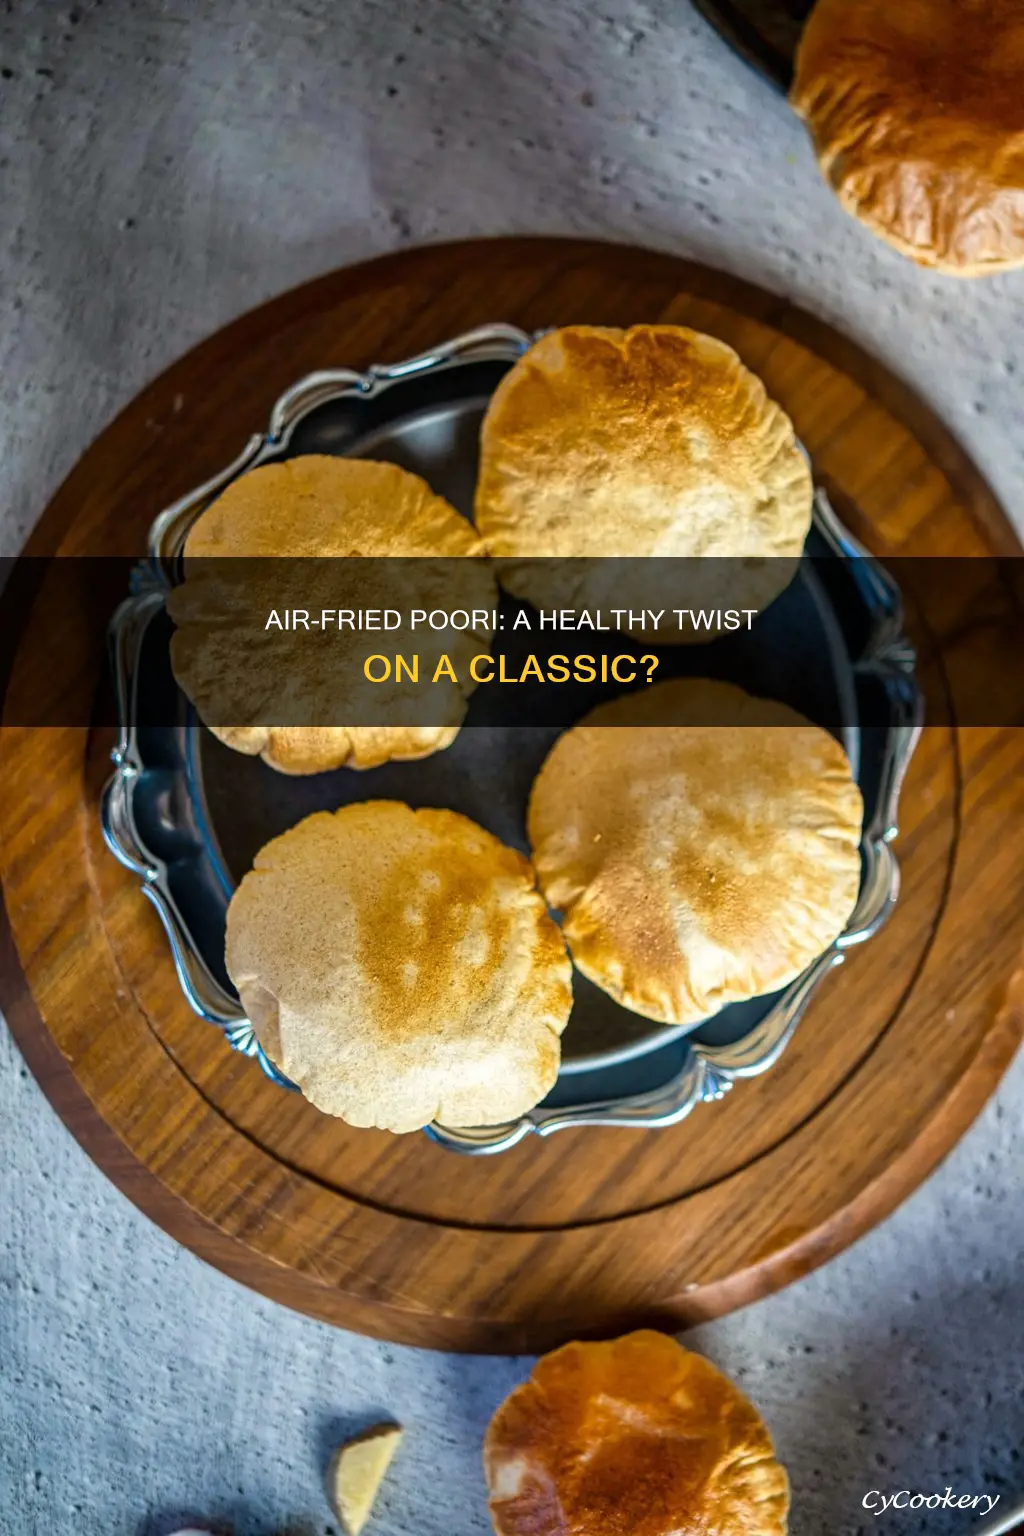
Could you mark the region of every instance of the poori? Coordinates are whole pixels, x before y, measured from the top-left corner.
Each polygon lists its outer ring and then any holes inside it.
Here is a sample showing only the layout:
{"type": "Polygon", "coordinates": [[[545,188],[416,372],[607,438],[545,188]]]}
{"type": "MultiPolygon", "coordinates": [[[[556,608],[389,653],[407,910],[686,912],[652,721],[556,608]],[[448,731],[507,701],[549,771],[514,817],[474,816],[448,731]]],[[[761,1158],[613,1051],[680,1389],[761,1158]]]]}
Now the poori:
{"type": "Polygon", "coordinates": [[[578,324],[545,334],[516,362],[495,390],[484,417],[474,519],[508,589],[539,607],[671,606],[681,579],[665,562],[678,557],[706,563],[689,571],[689,581],[701,581],[701,603],[765,608],[790,581],[811,523],[812,475],[788,417],[729,345],[712,337],[675,325],[637,325],[630,330],[578,324]]]}
{"type": "Polygon", "coordinates": [[[560,1061],[560,1037],[572,1009],[571,966],[560,932],[545,908],[528,861],[471,820],[454,812],[377,799],[314,814],[263,847],[233,896],[227,917],[226,966],[248,1017],[268,1057],[317,1107],[352,1124],[407,1133],[436,1120],[455,1128],[505,1122],[537,1104],[554,1084],[560,1061]]]}
{"type": "Polygon", "coordinates": [[[799,44],[791,103],[809,127],[823,174],[847,211],[908,258],[954,276],[972,277],[1024,264],[1024,9],[1014,0],[817,0],[799,44]]]}
{"type": "Polygon", "coordinates": [[[712,1363],[661,1333],[643,1330],[609,1342],[571,1343],[541,1358],[528,1381],[516,1388],[495,1413],[485,1436],[484,1463],[496,1536],[727,1536],[786,1536],[790,1486],[762,1418],[746,1397],[712,1363]]]}
{"type": "Polygon", "coordinates": [[[780,989],[794,979],[842,933],[859,894],[862,800],[845,754],[837,740],[787,707],[753,697],[727,683],[685,679],[657,684],[600,706],[557,740],[531,787],[527,828],[539,885],[550,907],[562,914],[562,930],[578,970],[626,1007],[669,1025],[692,1025],[728,1004],[780,989]]]}
{"type": "Polygon", "coordinates": [[[310,454],[258,467],[234,481],[196,521],[185,544],[185,582],[172,592],[168,606],[177,625],[170,650],[176,679],[215,735],[236,751],[256,755],[281,772],[305,775],[345,765],[359,769],[426,756],[451,744],[458,731],[473,684],[467,664],[491,643],[486,620],[451,636],[424,635],[416,641],[426,672],[443,651],[451,657],[455,677],[440,680],[425,703],[418,686],[399,676],[371,691],[352,660],[355,641],[346,650],[337,634],[310,637],[308,642],[265,629],[264,615],[282,605],[281,593],[291,588],[310,612],[337,608],[347,590],[356,604],[462,608],[486,615],[497,606],[497,586],[480,541],[468,521],[417,476],[391,463],[310,454]],[[348,700],[357,724],[338,723],[348,700]],[[281,719],[289,706],[300,721],[281,719]]]}

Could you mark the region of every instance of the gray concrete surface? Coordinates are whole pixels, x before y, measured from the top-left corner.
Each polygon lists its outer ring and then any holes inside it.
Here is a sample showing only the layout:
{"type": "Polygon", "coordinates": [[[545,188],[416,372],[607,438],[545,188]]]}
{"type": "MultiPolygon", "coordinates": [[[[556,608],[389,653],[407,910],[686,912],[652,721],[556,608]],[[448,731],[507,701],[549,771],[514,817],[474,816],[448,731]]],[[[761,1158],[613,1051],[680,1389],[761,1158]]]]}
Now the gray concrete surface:
{"type": "MultiPolygon", "coordinates": [[[[3,423],[1,548],[15,550],[60,478],[109,416],[184,348],[253,303],[324,269],[411,242],[501,231],[577,232],[654,244],[734,269],[838,322],[932,397],[1024,527],[1024,273],[966,287],[911,269],[847,220],[818,181],[802,131],[783,103],[732,57],[682,0],[372,4],[372,0],[208,0],[8,4],[0,9],[0,395],[3,423]]],[[[248,1294],[177,1247],[112,1190],[62,1128],[4,1034],[0,1047],[0,1534],[11,1536],[160,1536],[182,1524],[214,1522],[239,1536],[332,1531],[318,1476],[332,1439],[385,1409],[411,1429],[372,1528],[382,1536],[470,1536],[488,1529],[477,1453],[486,1418],[526,1363],[429,1355],[340,1334],[248,1294]]],[[[786,1293],[699,1332],[694,1340],[741,1381],[765,1411],[793,1476],[795,1536],[868,1531],[957,1536],[975,1517],[865,1512],[868,1490],[1024,1494],[1024,1160],[1022,1059],[971,1133],[928,1185],[850,1253],[786,1293]]]]}

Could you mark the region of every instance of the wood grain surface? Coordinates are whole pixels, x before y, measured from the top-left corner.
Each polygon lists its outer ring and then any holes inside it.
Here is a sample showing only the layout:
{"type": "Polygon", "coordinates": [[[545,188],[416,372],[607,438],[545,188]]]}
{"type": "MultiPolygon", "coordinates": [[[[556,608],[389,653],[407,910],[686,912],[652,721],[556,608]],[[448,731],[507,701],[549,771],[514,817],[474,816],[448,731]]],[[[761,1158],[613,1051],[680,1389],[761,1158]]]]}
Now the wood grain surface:
{"type": "MultiPolygon", "coordinates": [[[[79,1141],[129,1197],[192,1250],[262,1293],[341,1325],[412,1344],[515,1352],[646,1321],[676,1327],[716,1315],[787,1283],[842,1249],[907,1195],[967,1129],[1006,1066],[1024,1029],[1024,850],[1009,830],[1024,826],[1024,729],[957,725],[928,727],[905,786],[899,844],[904,893],[890,925],[827,981],[778,1066],[661,1133],[587,1129],[529,1141],[496,1159],[459,1159],[425,1139],[350,1129],[269,1083],[186,1007],[155,912],[101,843],[96,798],[108,771],[109,732],[5,726],[0,741],[0,871],[4,899],[0,1000],[32,1071],[79,1141]]],[[[159,509],[222,467],[266,420],[274,398],[306,370],[402,358],[477,324],[500,319],[531,328],[566,322],[684,321],[730,341],[784,404],[852,528],[880,554],[1020,552],[985,483],[929,410],[851,343],[779,298],[669,256],[583,242],[510,240],[425,248],[333,274],[286,295],[219,332],[155,381],[102,435],[55,497],[29,544],[33,554],[136,554],[159,509]]],[[[51,612],[28,626],[17,661],[22,674],[45,687],[54,627],[73,637],[81,683],[95,689],[106,665],[97,615],[51,612]]]]}

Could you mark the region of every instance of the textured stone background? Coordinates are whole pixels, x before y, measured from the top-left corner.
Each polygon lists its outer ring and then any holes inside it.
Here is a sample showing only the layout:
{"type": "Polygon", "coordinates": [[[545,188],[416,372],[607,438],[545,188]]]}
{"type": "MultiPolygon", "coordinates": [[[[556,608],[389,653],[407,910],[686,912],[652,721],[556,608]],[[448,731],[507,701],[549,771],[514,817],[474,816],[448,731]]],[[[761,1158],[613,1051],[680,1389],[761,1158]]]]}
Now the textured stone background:
{"type": "MultiPolygon", "coordinates": [[[[931,396],[1024,526],[1024,273],[966,287],[913,270],[857,229],[819,184],[802,130],[779,99],[727,52],[683,0],[344,3],[323,0],[6,2],[0,9],[0,393],[3,427],[1,548],[14,550],[60,478],[111,414],[186,347],[251,304],[325,269],[407,243],[486,232],[577,232],[658,245],[733,269],[835,320],[931,396]]],[[[428,1355],[338,1333],[249,1295],[175,1246],[112,1190],[66,1134],[4,1035],[0,1041],[0,1533],[8,1536],[158,1536],[198,1518],[241,1536],[312,1536],[332,1530],[319,1490],[319,1470],[336,1435],[388,1410],[411,1429],[373,1527],[384,1536],[472,1536],[488,1529],[477,1453],[485,1420],[525,1363],[428,1355]]],[[[924,1189],[849,1254],[786,1293],[700,1332],[694,1340],[741,1381],[765,1411],[793,1476],[795,1536],[875,1530],[957,1536],[969,1517],[864,1514],[859,1503],[868,1488],[1024,1494],[1024,1059],[962,1145],[924,1189]]]]}

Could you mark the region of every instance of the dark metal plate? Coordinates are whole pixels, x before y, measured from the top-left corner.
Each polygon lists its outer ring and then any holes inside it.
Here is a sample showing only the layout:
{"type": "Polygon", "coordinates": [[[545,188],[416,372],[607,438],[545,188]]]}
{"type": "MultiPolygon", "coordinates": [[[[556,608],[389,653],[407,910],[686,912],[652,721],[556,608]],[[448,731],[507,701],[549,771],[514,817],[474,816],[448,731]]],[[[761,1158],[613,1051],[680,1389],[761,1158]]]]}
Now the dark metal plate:
{"type": "Polygon", "coordinates": [[[783,92],[788,92],[792,79],[796,50],[803,27],[813,7],[813,0],[695,0],[698,9],[736,51],[783,92]]]}
{"type": "MultiPolygon", "coordinates": [[[[757,628],[704,645],[675,647],[671,671],[723,678],[793,707],[841,737],[865,798],[864,876],[860,903],[847,937],[787,991],[726,1008],[693,1031],[664,1029],[624,1009],[578,974],[559,1083],[543,1106],[509,1134],[451,1133],[466,1150],[498,1150],[531,1128],[545,1133],[563,1123],[558,1110],[604,1123],[669,1123],[691,1100],[719,1096],[735,1078],[765,1070],[780,1052],[812,990],[848,944],[869,936],[895,901],[897,882],[888,844],[899,780],[914,739],[913,663],[891,647],[900,635],[898,594],[847,536],[819,494],[805,561],[787,591],[759,618],[757,628]],[[891,722],[861,727],[866,689],[892,691],[891,722]]],[[[174,683],[167,654],[170,629],[162,597],[142,576],[141,590],[113,627],[115,658],[127,721],[104,806],[107,840],[120,859],[144,876],[144,889],[162,913],[188,1000],[274,1075],[240,1013],[223,965],[224,927],[230,895],[262,845],[313,812],[370,797],[459,810],[524,852],[528,789],[559,729],[503,725],[493,708],[493,689],[473,694],[465,725],[451,748],[419,762],[301,777],[286,776],[225,747],[201,726],[174,683]]],[[[450,345],[470,359],[422,360],[367,376],[313,376],[282,399],[292,414],[286,425],[253,443],[229,474],[260,462],[316,451],[391,460],[419,474],[468,516],[476,477],[479,424],[491,390],[527,341],[496,327],[450,345]]],[[[155,548],[172,548],[188,498],[155,524],[155,548]]]]}

